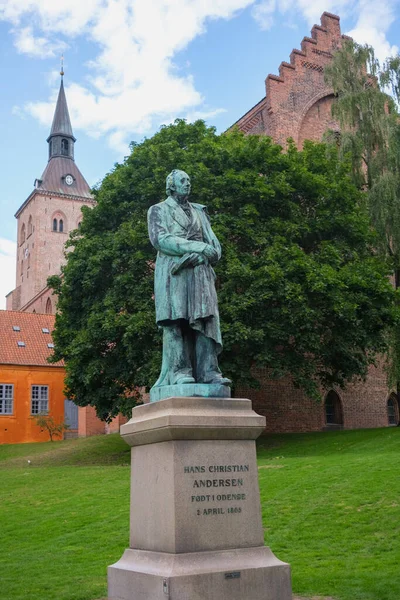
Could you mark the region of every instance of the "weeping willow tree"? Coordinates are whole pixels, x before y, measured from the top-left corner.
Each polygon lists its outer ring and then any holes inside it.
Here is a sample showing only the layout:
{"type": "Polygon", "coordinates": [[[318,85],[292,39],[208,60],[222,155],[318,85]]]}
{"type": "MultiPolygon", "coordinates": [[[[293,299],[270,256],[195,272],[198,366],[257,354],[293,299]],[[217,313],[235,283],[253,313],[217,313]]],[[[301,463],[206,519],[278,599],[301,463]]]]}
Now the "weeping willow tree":
{"type": "MultiPolygon", "coordinates": [[[[331,64],[325,69],[325,80],[333,89],[336,99],[332,107],[332,115],[339,124],[341,129],[340,150],[342,156],[351,157],[353,177],[358,186],[364,190],[372,222],[379,235],[379,251],[388,256],[392,263],[396,289],[400,288],[400,116],[399,112],[400,98],[400,55],[388,58],[382,66],[375,55],[373,48],[367,45],[360,45],[348,39],[335,54],[331,64]]],[[[400,325],[393,331],[392,352],[390,363],[390,375],[391,383],[396,383],[399,391],[400,375],[400,325]]]]}

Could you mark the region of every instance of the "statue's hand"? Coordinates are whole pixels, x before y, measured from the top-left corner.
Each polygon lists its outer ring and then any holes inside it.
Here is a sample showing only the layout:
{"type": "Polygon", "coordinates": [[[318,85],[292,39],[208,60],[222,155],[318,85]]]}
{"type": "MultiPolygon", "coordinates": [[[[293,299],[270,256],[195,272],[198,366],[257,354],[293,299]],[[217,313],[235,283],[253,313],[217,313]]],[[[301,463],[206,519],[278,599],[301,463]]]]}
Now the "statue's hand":
{"type": "Polygon", "coordinates": [[[193,267],[206,263],[207,261],[206,257],[201,254],[195,253],[193,253],[192,257],[191,255],[190,265],[193,267]]]}
{"type": "Polygon", "coordinates": [[[203,251],[203,255],[212,262],[216,262],[218,259],[218,254],[214,247],[208,244],[207,244],[203,251]]]}

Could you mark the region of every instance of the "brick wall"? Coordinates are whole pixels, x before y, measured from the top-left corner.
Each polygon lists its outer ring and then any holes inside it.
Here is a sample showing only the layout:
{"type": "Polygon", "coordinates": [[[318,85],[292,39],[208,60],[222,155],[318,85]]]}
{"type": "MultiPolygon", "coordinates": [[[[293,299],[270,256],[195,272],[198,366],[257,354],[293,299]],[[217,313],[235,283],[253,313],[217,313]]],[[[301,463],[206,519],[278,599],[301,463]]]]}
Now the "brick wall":
{"type": "MultiPolygon", "coordinates": [[[[330,63],[334,52],[346,37],[341,34],[339,17],[325,12],[321,18],[321,25],[314,25],[310,37],[303,37],[300,49],[294,49],[290,56],[290,62],[281,62],[278,75],[269,75],[266,80],[266,96],[234,124],[246,134],[264,134],[270,136],[285,148],[287,138],[292,137],[300,149],[306,139],[320,141],[327,130],[339,130],[338,124],[332,119],[331,109],[334,98],[332,91],[324,82],[324,67],[330,63]]],[[[308,398],[299,390],[295,389],[289,378],[276,381],[269,379],[267,368],[258,372],[259,379],[262,383],[260,391],[238,386],[235,396],[251,398],[256,411],[266,417],[268,432],[288,432],[317,431],[326,428],[326,408],[324,402],[318,404],[308,398]]],[[[360,382],[349,385],[345,390],[337,390],[341,407],[344,428],[384,427],[388,425],[387,402],[390,394],[383,365],[370,368],[366,382],[360,382]]]]}
{"type": "Polygon", "coordinates": [[[273,433],[319,431],[324,427],[325,423],[323,406],[307,398],[301,390],[295,389],[290,379],[270,380],[267,369],[259,369],[255,375],[261,381],[261,388],[257,390],[239,385],[235,392],[236,397],[248,398],[252,400],[253,408],[258,414],[266,417],[266,432],[273,433]]]}
{"type": "MultiPolygon", "coordinates": [[[[326,421],[324,400],[319,403],[306,397],[302,391],[295,388],[289,378],[274,380],[269,379],[268,369],[259,369],[256,374],[261,382],[261,390],[256,390],[243,386],[237,387],[235,397],[246,397],[252,399],[254,411],[266,417],[266,431],[273,433],[319,431],[326,427],[326,421]]],[[[387,404],[390,394],[383,364],[376,367],[370,366],[366,382],[361,381],[348,385],[345,390],[336,389],[340,401],[343,414],[343,428],[348,429],[382,427],[389,426],[387,404]]]]}
{"type": "MultiPolygon", "coordinates": [[[[64,247],[71,231],[76,229],[81,218],[81,209],[82,205],[93,206],[93,201],[76,198],[35,193],[18,216],[16,280],[16,288],[7,298],[7,308],[12,307],[14,311],[23,308],[41,293],[46,287],[47,278],[51,275],[60,273],[61,265],[65,263],[64,252],[64,247]],[[63,219],[63,232],[53,231],[52,223],[54,218],[63,219]],[[24,228],[25,237],[21,234],[24,228]]],[[[25,309],[31,312],[46,312],[45,308],[48,295],[42,301],[25,309]],[[44,307],[40,306],[44,301],[44,307]]]]}
{"type": "Polygon", "coordinates": [[[117,415],[110,423],[106,423],[98,418],[96,414],[95,408],[91,406],[79,407],[78,412],[78,437],[89,437],[94,435],[98,435],[114,433],[118,433],[120,429],[120,426],[127,422],[128,419],[121,414],[117,415]]]}
{"type": "Polygon", "coordinates": [[[90,406],[84,407],[78,407],[78,437],[87,437],[95,435],[101,435],[105,433],[105,422],[97,418],[96,412],[94,407],[90,406]]]}
{"type": "Polygon", "coordinates": [[[57,297],[53,295],[52,290],[46,287],[23,307],[23,312],[34,312],[38,314],[55,314],[56,312],[57,297]]]}
{"type": "Polygon", "coordinates": [[[125,424],[128,420],[126,417],[121,414],[119,414],[108,424],[106,424],[106,428],[105,430],[107,434],[115,433],[119,433],[121,425],[125,424]]]}
{"type": "Polygon", "coordinates": [[[372,366],[369,369],[369,373],[366,382],[360,382],[351,385],[344,391],[339,393],[343,402],[343,408],[344,426],[349,429],[358,428],[384,427],[389,424],[388,420],[387,403],[391,391],[388,386],[387,379],[384,369],[383,364],[376,367],[372,366]]]}

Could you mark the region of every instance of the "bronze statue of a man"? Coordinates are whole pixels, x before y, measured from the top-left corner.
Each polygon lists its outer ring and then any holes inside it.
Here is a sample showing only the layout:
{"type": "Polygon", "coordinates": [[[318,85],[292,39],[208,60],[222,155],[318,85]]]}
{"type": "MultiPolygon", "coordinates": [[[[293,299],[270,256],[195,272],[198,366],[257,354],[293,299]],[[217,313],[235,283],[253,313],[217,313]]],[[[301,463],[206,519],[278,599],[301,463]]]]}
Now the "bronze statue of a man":
{"type": "Polygon", "coordinates": [[[155,288],[156,322],[163,330],[163,353],[161,374],[153,387],[196,383],[230,385],[230,380],[223,377],[219,369],[217,357],[222,348],[222,343],[213,265],[221,258],[221,247],[213,231],[204,206],[196,203],[189,203],[188,198],[191,190],[190,177],[182,170],[173,170],[168,176],[166,182],[167,199],[151,207],[148,212],[148,225],[150,241],[157,251],[157,257],[155,271],[155,288]]]}

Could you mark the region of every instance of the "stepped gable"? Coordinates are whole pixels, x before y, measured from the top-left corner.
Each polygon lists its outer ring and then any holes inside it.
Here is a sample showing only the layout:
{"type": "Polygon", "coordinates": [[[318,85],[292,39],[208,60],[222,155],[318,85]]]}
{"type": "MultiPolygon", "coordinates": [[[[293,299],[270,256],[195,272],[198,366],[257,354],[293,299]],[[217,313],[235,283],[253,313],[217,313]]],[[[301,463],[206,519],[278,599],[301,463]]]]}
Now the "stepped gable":
{"type": "Polygon", "coordinates": [[[339,16],[324,12],[321,18],[321,25],[314,25],[311,31],[311,37],[304,37],[301,44],[301,49],[294,49],[290,56],[290,62],[283,61],[279,68],[279,75],[268,75],[266,82],[266,96],[234,124],[246,134],[263,134],[271,136],[275,141],[285,147],[287,138],[292,137],[300,148],[305,139],[320,140],[326,129],[339,129],[331,116],[331,106],[334,92],[324,83],[324,67],[332,61],[333,52],[339,47],[344,39],[351,39],[341,34],[339,16]]]}

